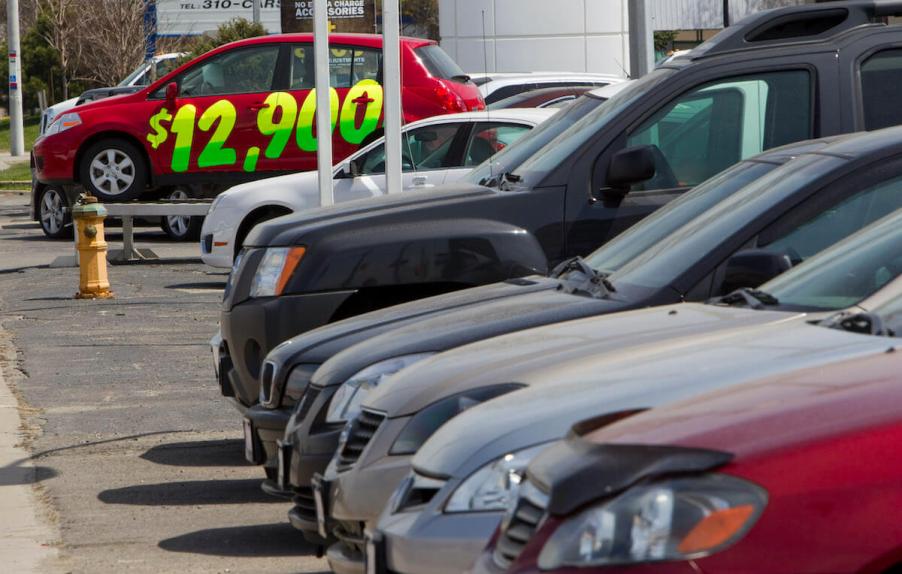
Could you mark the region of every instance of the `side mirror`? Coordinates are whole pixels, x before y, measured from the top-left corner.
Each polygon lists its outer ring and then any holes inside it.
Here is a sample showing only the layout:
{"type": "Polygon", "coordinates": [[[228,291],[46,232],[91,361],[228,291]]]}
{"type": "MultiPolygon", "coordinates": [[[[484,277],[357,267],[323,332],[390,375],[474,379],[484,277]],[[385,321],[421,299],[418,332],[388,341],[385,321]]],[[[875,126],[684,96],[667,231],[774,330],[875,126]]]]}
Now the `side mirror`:
{"type": "Polygon", "coordinates": [[[653,146],[643,145],[622,150],[613,156],[607,172],[607,183],[609,187],[621,190],[627,190],[634,184],[653,178],[656,174],[656,154],[653,146]]]}
{"type": "Polygon", "coordinates": [[[172,82],[166,85],[165,95],[166,101],[168,105],[174,108],[176,105],[177,98],[179,93],[179,88],[177,82],[172,82]]]}
{"type": "Polygon", "coordinates": [[[759,249],[751,249],[738,252],[727,261],[724,278],[721,290],[723,295],[742,288],[755,288],[788,270],[793,266],[787,255],[759,249]]]}

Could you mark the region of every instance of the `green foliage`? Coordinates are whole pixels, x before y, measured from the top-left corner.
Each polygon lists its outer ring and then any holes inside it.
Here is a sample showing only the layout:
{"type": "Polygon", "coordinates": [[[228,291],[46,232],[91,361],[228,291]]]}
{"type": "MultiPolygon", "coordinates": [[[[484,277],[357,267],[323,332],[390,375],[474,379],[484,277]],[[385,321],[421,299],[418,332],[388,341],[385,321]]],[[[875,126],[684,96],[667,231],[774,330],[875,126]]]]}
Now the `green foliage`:
{"type": "MultiPolygon", "coordinates": [[[[39,128],[40,116],[27,116],[24,121],[25,150],[30,150],[39,133],[39,128]]],[[[10,126],[10,122],[9,118],[0,120],[0,151],[9,152],[10,135],[9,137],[10,126]]],[[[15,179],[11,177],[6,179],[15,179]]],[[[27,166],[29,162],[25,162],[27,166]]]]}
{"type": "Polygon", "coordinates": [[[237,18],[219,26],[215,34],[202,36],[195,41],[194,45],[187,50],[189,54],[186,59],[190,60],[224,44],[244,39],[266,35],[267,31],[262,24],[254,23],[243,18],[237,18]]]}
{"type": "Polygon", "coordinates": [[[654,48],[656,52],[663,52],[665,53],[672,48],[673,42],[677,35],[677,32],[673,31],[654,31],[654,48]]]}

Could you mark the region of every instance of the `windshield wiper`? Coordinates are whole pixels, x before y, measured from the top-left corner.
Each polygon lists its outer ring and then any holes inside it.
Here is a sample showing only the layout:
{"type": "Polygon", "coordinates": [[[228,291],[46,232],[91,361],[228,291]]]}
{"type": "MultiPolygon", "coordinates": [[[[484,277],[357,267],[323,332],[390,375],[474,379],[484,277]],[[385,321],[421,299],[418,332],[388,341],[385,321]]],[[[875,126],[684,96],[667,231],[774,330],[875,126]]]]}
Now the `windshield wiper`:
{"type": "Polygon", "coordinates": [[[825,327],[842,330],[855,333],[877,336],[895,336],[894,332],[884,324],[883,318],[876,314],[868,312],[849,312],[848,311],[838,313],[824,319],[820,324],[825,327]]]}
{"type": "Polygon", "coordinates": [[[522,177],[518,175],[511,172],[504,172],[499,177],[499,183],[498,188],[504,191],[509,191],[513,190],[512,184],[519,183],[522,179],[522,177]]]}
{"type": "Polygon", "coordinates": [[[709,301],[710,304],[716,304],[732,306],[741,305],[745,305],[752,309],[758,310],[768,306],[774,306],[779,305],[779,300],[772,295],[761,290],[745,288],[741,288],[721,297],[715,298],[709,301]]]}
{"type": "Polygon", "coordinates": [[[558,288],[572,294],[586,294],[598,297],[603,297],[616,292],[616,288],[606,275],[587,264],[582,258],[577,256],[563,262],[552,270],[550,277],[562,280],[558,288]]]}

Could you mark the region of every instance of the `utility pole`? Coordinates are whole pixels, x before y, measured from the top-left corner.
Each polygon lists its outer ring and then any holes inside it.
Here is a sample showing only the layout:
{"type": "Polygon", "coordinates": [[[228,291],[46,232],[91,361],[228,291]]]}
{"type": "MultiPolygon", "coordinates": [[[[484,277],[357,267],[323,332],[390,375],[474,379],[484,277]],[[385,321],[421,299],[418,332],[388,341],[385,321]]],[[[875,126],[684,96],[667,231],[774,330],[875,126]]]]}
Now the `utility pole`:
{"type": "Polygon", "coordinates": [[[332,144],[330,80],[328,31],[328,5],[327,0],[314,0],[314,52],[315,74],[316,111],[315,116],[317,149],[318,185],[320,192],[320,206],[329,206],[334,204],[332,171],[332,144]]]}
{"type": "Polygon", "coordinates": [[[402,115],[401,92],[400,35],[400,13],[399,0],[383,0],[382,11],[383,55],[384,118],[386,187],[388,194],[401,192],[403,185],[402,172],[402,144],[401,135],[402,115]]]}
{"type": "Polygon", "coordinates": [[[253,22],[258,25],[261,21],[261,0],[253,0],[253,22]]]}
{"type": "Polygon", "coordinates": [[[654,68],[654,57],[653,28],[647,8],[647,0],[628,0],[630,67],[630,78],[635,79],[642,77],[654,68]]]}
{"type": "Polygon", "coordinates": [[[21,88],[22,83],[20,59],[19,0],[8,0],[7,4],[9,67],[9,98],[10,130],[10,148],[12,157],[20,156],[25,154],[24,143],[23,106],[21,88]]]}

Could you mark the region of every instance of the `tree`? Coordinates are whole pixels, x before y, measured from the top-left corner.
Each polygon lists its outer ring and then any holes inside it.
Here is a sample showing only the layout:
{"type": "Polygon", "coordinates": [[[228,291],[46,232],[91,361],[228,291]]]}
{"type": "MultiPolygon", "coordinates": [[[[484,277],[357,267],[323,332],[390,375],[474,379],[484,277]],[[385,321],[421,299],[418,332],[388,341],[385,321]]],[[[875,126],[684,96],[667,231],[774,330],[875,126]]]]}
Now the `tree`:
{"type": "Polygon", "coordinates": [[[266,35],[268,33],[261,23],[254,23],[243,18],[237,18],[220,25],[215,33],[198,38],[188,51],[189,51],[188,59],[192,59],[222,45],[235,41],[250,38],[266,35]]]}
{"type": "Polygon", "coordinates": [[[41,33],[47,44],[57,52],[62,73],[62,89],[63,99],[69,99],[69,84],[81,66],[85,44],[81,41],[85,26],[85,14],[91,11],[90,7],[82,0],[36,0],[36,11],[38,19],[43,20],[46,24],[41,33]]]}
{"type": "Polygon", "coordinates": [[[90,8],[82,10],[81,16],[83,19],[80,43],[89,48],[82,50],[77,75],[79,79],[104,86],[114,86],[143,62],[145,52],[144,7],[144,0],[90,0],[90,8]]]}

